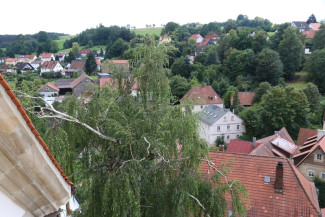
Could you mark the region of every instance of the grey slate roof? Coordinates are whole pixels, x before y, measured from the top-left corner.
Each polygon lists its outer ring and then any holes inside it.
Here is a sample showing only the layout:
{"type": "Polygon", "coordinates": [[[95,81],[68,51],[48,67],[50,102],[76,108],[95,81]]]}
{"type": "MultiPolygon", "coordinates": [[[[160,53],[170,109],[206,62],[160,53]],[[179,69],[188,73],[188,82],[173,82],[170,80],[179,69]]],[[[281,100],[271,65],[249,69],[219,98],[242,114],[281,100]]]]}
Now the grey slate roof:
{"type": "Polygon", "coordinates": [[[297,28],[306,30],[310,30],[310,28],[308,24],[306,22],[302,21],[294,21],[292,22],[297,28]]]}
{"type": "Polygon", "coordinates": [[[214,104],[212,104],[202,110],[200,113],[200,120],[205,123],[209,125],[212,125],[222,117],[228,112],[231,110],[227,109],[221,108],[214,104]]]}

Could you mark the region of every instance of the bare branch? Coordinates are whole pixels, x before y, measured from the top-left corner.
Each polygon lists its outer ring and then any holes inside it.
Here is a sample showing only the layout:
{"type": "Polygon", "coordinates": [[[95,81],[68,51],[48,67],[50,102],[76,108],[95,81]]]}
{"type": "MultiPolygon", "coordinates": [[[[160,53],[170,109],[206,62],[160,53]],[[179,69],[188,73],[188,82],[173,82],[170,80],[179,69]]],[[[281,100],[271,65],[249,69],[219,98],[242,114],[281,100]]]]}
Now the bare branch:
{"type": "MultiPolygon", "coordinates": [[[[192,195],[188,193],[187,192],[188,196],[189,196],[195,200],[204,211],[206,211],[206,209],[198,199],[199,198],[197,198],[192,195]]],[[[209,217],[211,216],[207,213],[205,214],[209,217]]]]}
{"type": "Polygon", "coordinates": [[[64,113],[57,110],[49,103],[44,99],[41,97],[34,97],[22,92],[18,91],[15,91],[22,95],[16,95],[19,97],[25,97],[33,99],[38,99],[43,101],[47,106],[48,107],[44,107],[36,106],[31,108],[39,108],[40,110],[39,112],[35,112],[30,108],[26,108],[27,111],[34,113],[39,117],[37,118],[55,118],[65,120],[67,121],[76,123],[86,128],[99,136],[100,138],[111,141],[116,143],[117,141],[116,139],[102,134],[97,127],[97,130],[93,128],[87,124],[78,120],[78,119],[64,113]]]}

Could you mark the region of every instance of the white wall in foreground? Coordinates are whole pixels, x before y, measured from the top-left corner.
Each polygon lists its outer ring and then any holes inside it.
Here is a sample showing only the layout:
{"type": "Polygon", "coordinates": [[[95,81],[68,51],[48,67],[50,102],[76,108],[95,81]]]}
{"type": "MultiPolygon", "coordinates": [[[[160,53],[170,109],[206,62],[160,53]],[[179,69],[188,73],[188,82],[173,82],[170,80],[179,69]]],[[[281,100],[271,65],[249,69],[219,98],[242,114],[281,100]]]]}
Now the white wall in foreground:
{"type": "Polygon", "coordinates": [[[7,217],[21,217],[25,214],[25,210],[23,209],[15,203],[2,192],[0,190],[0,216],[7,217]]]}

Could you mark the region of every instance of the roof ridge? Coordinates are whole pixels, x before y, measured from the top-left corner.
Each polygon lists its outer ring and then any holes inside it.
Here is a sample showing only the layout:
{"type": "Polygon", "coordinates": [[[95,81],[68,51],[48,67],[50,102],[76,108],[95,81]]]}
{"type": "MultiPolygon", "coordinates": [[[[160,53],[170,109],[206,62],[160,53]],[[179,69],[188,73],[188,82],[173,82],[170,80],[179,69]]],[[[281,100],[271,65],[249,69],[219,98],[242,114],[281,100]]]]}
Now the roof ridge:
{"type": "Polygon", "coordinates": [[[268,158],[279,159],[289,159],[287,158],[273,156],[269,156],[255,155],[254,155],[242,153],[227,152],[223,152],[211,150],[211,151],[208,152],[219,153],[229,154],[242,155],[252,157],[268,158]]]}
{"type": "Polygon", "coordinates": [[[69,185],[73,185],[73,184],[66,175],[58,163],[50,152],[49,149],[34,126],[31,120],[28,116],[26,112],[16,97],[16,96],[2,75],[0,73],[0,83],[3,87],[8,95],[16,106],[19,112],[22,116],[26,123],[29,128],[34,135],[36,139],[43,148],[47,155],[50,159],[61,175],[64,179],[69,185]]]}

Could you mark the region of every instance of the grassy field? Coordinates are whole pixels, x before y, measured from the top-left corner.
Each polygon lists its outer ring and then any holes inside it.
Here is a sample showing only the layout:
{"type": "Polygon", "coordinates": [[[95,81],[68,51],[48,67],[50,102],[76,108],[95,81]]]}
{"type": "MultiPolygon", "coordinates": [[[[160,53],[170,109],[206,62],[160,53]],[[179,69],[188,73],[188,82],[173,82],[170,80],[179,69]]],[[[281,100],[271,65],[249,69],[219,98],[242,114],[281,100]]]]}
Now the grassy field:
{"type": "Polygon", "coordinates": [[[267,32],[269,36],[273,36],[275,32],[267,32]]]}
{"type": "Polygon", "coordinates": [[[63,46],[64,42],[68,39],[70,39],[75,36],[60,36],[60,39],[58,40],[54,40],[57,42],[59,50],[62,50],[63,48],[63,46]]]}
{"type": "Polygon", "coordinates": [[[162,28],[163,27],[158,27],[154,28],[150,27],[152,28],[144,28],[132,30],[133,31],[137,34],[144,35],[149,34],[153,34],[159,36],[160,36],[160,35],[162,28]]]}
{"type": "Polygon", "coordinates": [[[295,75],[294,79],[292,81],[286,82],[288,86],[293,86],[295,89],[300,90],[304,88],[305,87],[306,87],[307,82],[306,80],[307,76],[307,72],[301,71],[303,72],[296,72],[295,75]]]}

